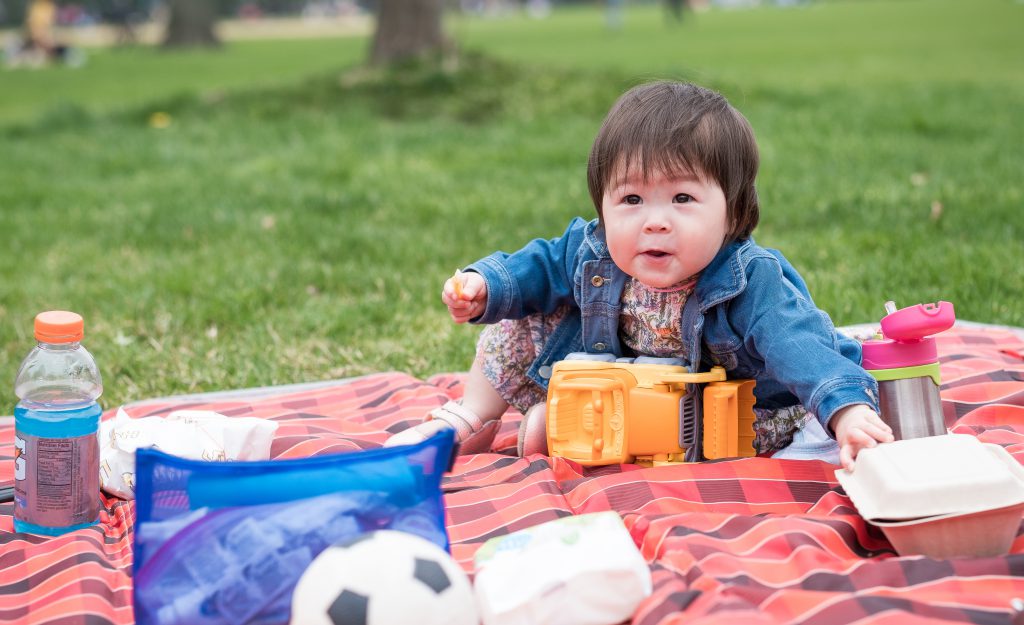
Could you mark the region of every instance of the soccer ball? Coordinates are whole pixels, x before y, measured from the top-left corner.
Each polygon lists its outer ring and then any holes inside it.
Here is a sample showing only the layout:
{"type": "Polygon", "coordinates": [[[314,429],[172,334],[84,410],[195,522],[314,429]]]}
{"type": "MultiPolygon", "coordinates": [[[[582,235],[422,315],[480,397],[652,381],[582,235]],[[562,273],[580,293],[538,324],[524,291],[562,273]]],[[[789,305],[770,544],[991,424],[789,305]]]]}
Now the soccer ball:
{"type": "Polygon", "coordinates": [[[479,621],[474,595],[468,577],[450,555],[433,543],[410,533],[380,529],[329,547],[316,557],[300,578],[293,595],[290,625],[477,625],[479,621]]]}

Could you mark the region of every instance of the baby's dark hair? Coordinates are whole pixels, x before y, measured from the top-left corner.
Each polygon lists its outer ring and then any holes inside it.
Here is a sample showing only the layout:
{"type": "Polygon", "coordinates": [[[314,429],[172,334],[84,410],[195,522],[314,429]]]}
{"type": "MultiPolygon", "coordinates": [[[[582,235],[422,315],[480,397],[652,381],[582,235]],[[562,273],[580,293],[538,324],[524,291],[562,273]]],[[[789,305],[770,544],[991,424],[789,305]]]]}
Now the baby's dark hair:
{"type": "Polygon", "coordinates": [[[670,175],[695,175],[713,179],[721,188],[725,196],[730,226],[728,240],[740,240],[749,237],[759,220],[759,206],[755,186],[759,155],[752,128],[747,120],[718,93],[690,83],[659,81],[636,86],[621,96],[607,115],[595,139],[588,161],[588,187],[598,214],[602,219],[602,198],[613,177],[627,176],[631,167],[639,167],[645,179],[653,172],[660,171],[670,175]]]}

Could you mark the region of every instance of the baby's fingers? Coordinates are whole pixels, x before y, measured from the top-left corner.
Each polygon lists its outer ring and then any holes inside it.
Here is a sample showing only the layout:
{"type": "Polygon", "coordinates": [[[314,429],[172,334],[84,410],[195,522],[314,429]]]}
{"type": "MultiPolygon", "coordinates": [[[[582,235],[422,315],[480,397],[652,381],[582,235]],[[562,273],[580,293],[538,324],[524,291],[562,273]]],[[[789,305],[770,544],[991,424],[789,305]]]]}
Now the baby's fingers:
{"type": "Polygon", "coordinates": [[[454,311],[450,310],[450,315],[455,323],[459,324],[466,323],[471,319],[476,316],[471,314],[465,313],[458,313],[454,311]]]}
{"type": "Polygon", "coordinates": [[[465,306],[469,304],[469,298],[466,297],[462,287],[455,287],[457,278],[453,277],[447,279],[444,284],[442,291],[442,300],[446,305],[450,307],[458,305],[465,306]]]}
{"type": "Polygon", "coordinates": [[[852,428],[847,432],[840,451],[840,460],[843,466],[848,470],[853,470],[855,458],[862,449],[876,447],[878,442],[872,435],[863,429],[859,428],[852,428]]]}
{"type": "Polygon", "coordinates": [[[867,418],[867,422],[872,426],[888,435],[888,439],[889,441],[893,440],[892,435],[892,428],[882,420],[880,416],[872,411],[870,415],[867,418]]]}
{"type": "Polygon", "coordinates": [[[891,428],[883,423],[880,426],[870,422],[868,423],[864,423],[861,429],[876,441],[881,442],[892,442],[894,439],[891,428]]]}
{"type": "Polygon", "coordinates": [[[449,309],[449,314],[456,323],[465,323],[481,315],[483,311],[481,307],[474,305],[467,309],[463,310],[449,309]]]}
{"type": "Polygon", "coordinates": [[[448,310],[451,317],[456,323],[464,323],[480,316],[483,312],[484,308],[482,302],[474,301],[459,300],[450,303],[446,302],[448,306],[448,310]]]}
{"type": "Polygon", "coordinates": [[[482,315],[486,308],[487,296],[486,282],[477,272],[464,272],[456,270],[455,275],[447,279],[442,290],[442,301],[448,308],[450,316],[457,323],[464,323],[482,315]]]}
{"type": "Polygon", "coordinates": [[[849,444],[845,444],[840,447],[840,463],[847,471],[853,471],[854,467],[854,462],[853,458],[852,445],[849,444]]]}
{"type": "Polygon", "coordinates": [[[483,300],[486,296],[486,282],[480,274],[475,272],[465,272],[460,274],[461,283],[460,288],[462,299],[469,300],[476,302],[483,300]]]}

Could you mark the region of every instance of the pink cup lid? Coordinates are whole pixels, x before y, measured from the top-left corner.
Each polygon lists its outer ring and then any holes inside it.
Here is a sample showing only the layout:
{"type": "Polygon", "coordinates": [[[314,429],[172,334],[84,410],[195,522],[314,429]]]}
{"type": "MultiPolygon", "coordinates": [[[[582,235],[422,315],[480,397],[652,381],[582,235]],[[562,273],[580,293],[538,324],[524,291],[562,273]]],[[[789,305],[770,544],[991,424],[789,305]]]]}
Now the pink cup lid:
{"type": "Polygon", "coordinates": [[[899,368],[918,366],[933,363],[938,360],[935,338],[926,339],[912,342],[904,342],[885,339],[865,341],[862,345],[862,365],[864,369],[871,370],[899,368]]]}
{"type": "Polygon", "coordinates": [[[865,341],[862,346],[862,366],[868,370],[897,368],[917,366],[933,363],[938,360],[936,343],[932,335],[949,329],[955,322],[955,315],[953,305],[945,300],[937,303],[919,304],[894,311],[884,317],[880,322],[884,339],[865,341]]]}
{"type": "Polygon", "coordinates": [[[937,303],[920,304],[901,309],[884,317],[881,321],[882,332],[884,337],[898,341],[911,341],[920,340],[928,336],[936,334],[951,328],[955,322],[955,315],[953,305],[949,302],[941,301],[937,303]]]}

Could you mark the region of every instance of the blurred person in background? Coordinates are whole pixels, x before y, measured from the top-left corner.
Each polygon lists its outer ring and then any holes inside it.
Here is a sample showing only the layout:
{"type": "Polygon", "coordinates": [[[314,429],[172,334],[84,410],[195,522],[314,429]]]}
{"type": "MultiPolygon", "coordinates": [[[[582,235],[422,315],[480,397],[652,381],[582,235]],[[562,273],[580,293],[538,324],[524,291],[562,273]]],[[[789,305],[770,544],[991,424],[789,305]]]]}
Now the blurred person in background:
{"type": "Polygon", "coordinates": [[[54,27],[57,21],[58,9],[55,0],[31,0],[25,15],[23,39],[12,43],[6,50],[6,64],[11,67],[26,67],[39,68],[51,61],[60,61],[73,66],[79,66],[84,60],[84,55],[58,42],[54,34],[54,27]]]}
{"type": "Polygon", "coordinates": [[[53,31],[57,15],[57,6],[53,0],[32,0],[26,13],[25,22],[25,40],[24,45],[25,51],[38,53],[44,61],[53,55],[56,47],[53,31]]]}

